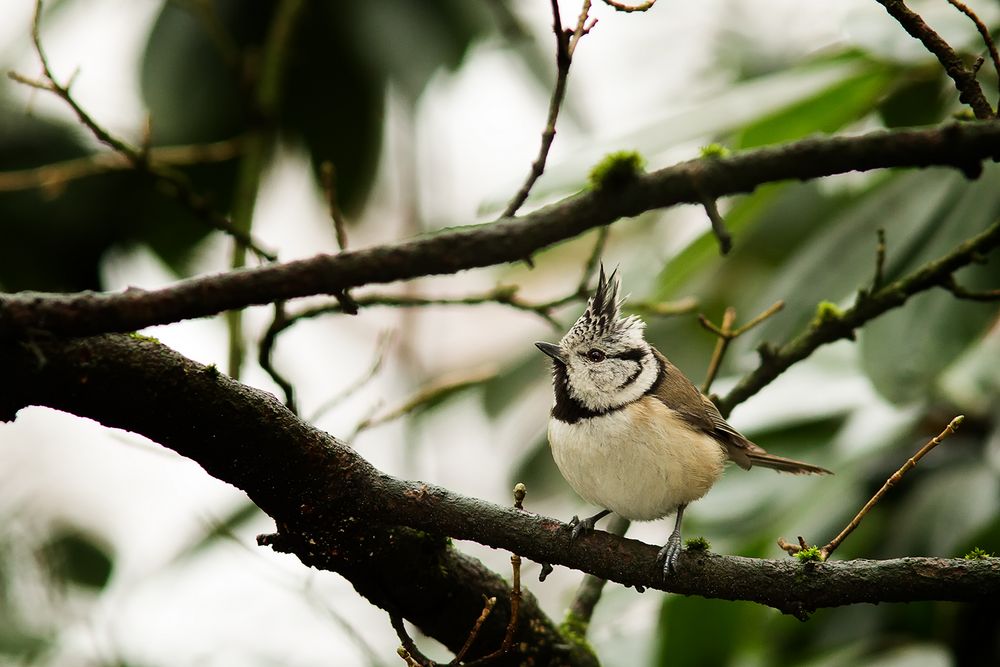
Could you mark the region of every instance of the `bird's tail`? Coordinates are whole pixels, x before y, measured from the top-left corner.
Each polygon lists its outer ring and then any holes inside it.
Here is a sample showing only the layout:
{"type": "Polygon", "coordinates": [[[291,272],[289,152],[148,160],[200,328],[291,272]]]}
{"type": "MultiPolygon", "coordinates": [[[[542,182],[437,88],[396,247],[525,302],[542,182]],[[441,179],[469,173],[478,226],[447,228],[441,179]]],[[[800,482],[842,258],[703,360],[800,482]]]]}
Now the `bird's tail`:
{"type": "Polygon", "coordinates": [[[752,465],[757,465],[778,471],[796,474],[832,474],[832,472],[824,468],[803,462],[766,453],[767,452],[747,452],[747,455],[752,465]]]}

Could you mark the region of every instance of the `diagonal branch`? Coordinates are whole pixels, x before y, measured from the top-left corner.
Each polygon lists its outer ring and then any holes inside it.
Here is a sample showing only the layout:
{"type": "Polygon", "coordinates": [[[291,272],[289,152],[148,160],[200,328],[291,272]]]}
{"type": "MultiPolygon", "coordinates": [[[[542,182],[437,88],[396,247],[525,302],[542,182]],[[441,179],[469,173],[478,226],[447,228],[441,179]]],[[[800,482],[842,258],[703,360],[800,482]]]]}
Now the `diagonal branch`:
{"type": "Polygon", "coordinates": [[[859,292],[855,304],[842,312],[831,309],[822,309],[807,330],[776,350],[769,347],[760,348],[761,361],[758,368],[745,377],[723,398],[716,403],[725,416],[737,405],[756,393],[795,363],[804,359],[821,346],[842,339],[853,339],[855,329],[889,310],[902,306],[911,296],[934,287],[944,287],[955,292],[952,275],[956,270],[977,260],[982,254],[1000,246],[1000,219],[981,233],[961,243],[945,256],[924,265],[909,275],[878,289],[859,292]]]}
{"type": "Polygon", "coordinates": [[[917,14],[908,7],[903,0],[877,0],[896,21],[913,37],[919,40],[940,62],[960,93],[959,100],[972,108],[977,118],[982,120],[994,117],[994,111],[986,99],[973,71],[967,68],[952,47],[917,14]]]}
{"type": "Polygon", "coordinates": [[[0,340],[45,331],[57,335],[80,335],[133,330],[280,300],[332,292],[371,283],[383,283],[521,260],[532,252],[600,226],[653,209],[700,201],[691,184],[691,171],[698,170],[701,190],[713,196],[748,192],[765,183],[789,179],[804,180],[840,173],[903,166],[958,166],[973,176],[981,171],[980,161],[1000,155],[1000,122],[950,124],[932,129],[876,132],[854,137],[814,138],[782,146],[743,152],[727,157],[690,161],[637,177],[614,195],[583,192],[525,216],[473,227],[457,229],[398,243],[180,281],[167,288],[152,291],[132,290],[121,293],[54,295],[31,293],[0,296],[0,340]]]}

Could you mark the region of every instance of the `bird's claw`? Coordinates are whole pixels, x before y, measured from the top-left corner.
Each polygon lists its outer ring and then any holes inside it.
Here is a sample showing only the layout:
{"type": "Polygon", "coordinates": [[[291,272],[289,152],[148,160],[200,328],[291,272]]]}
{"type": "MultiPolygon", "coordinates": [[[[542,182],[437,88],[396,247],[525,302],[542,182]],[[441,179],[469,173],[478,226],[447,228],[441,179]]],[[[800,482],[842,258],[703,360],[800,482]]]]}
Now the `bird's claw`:
{"type": "Polygon", "coordinates": [[[656,559],[656,564],[662,571],[664,579],[666,579],[676,572],[676,565],[682,548],[680,535],[676,533],[670,535],[665,545],[659,552],[656,559]]]}
{"type": "Polygon", "coordinates": [[[568,524],[572,527],[572,531],[571,536],[573,540],[578,539],[584,530],[593,530],[595,523],[595,519],[592,517],[581,520],[578,516],[574,515],[568,524]]]}

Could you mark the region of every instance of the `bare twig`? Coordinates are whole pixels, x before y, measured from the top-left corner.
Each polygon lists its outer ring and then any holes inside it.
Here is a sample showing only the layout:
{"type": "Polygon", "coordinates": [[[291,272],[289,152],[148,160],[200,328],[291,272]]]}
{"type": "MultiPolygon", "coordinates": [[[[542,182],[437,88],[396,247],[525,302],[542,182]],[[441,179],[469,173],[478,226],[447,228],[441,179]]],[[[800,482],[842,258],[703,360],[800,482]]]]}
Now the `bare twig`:
{"type": "Polygon", "coordinates": [[[381,332],[376,339],[375,351],[371,365],[365,373],[339,393],[326,401],[318,407],[308,421],[314,423],[327,413],[365,386],[376,376],[383,366],[388,350],[391,345],[393,338],[392,332],[381,332]]]}
{"type": "Polygon", "coordinates": [[[403,619],[400,615],[389,612],[390,622],[400,641],[401,645],[397,651],[398,655],[405,661],[408,667],[437,667],[437,663],[424,655],[417,647],[415,643],[406,630],[403,619]]]}
{"type": "MultiPolygon", "coordinates": [[[[947,0],[950,4],[970,18],[974,23],[988,50],[995,70],[999,80],[1000,78],[1000,55],[990,33],[989,29],[973,10],[959,0],[947,0]]],[[[973,71],[977,71],[981,63],[977,64],[973,71]]],[[[1000,115],[1000,103],[996,114],[1000,115]]]]}
{"type": "Polygon", "coordinates": [[[707,395],[720,367],[721,363],[732,337],[731,328],[735,321],[736,313],[735,308],[729,306],[724,313],[721,328],[716,327],[703,314],[699,314],[699,322],[717,336],[716,344],[706,373],[706,377],[701,388],[701,393],[707,395]]]}
{"type": "Polygon", "coordinates": [[[735,329],[732,328],[736,315],[735,309],[731,307],[727,308],[724,314],[721,328],[715,325],[703,315],[699,315],[699,323],[718,337],[701,390],[703,394],[707,394],[718,373],[723,358],[731,341],[757,326],[780,311],[784,306],[784,302],[779,300],[745,324],[735,329]]]}
{"type": "Polygon", "coordinates": [[[352,440],[364,431],[382,425],[418,411],[457,392],[472,386],[484,383],[496,377],[499,372],[495,365],[458,373],[444,375],[429,383],[420,389],[398,406],[380,415],[367,417],[356,426],[348,441],[352,440]]]}
{"type": "Polygon", "coordinates": [[[294,385],[281,374],[275,367],[273,363],[273,350],[275,339],[273,335],[269,335],[272,330],[286,326],[287,320],[285,309],[285,301],[275,301],[274,306],[274,316],[271,324],[258,347],[258,364],[272,379],[281,389],[285,396],[285,405],[294,414],[298,415],[295,397],[294,385]]]}
{"type": "Polygon", "coordinates": [[[556,38],[556,54],[557,74],[555,86],[550,101],[546,123],[542,136],[540,148],[525,182],[506,207],[500,217],[511,217],[516,213],[527,199],[533,186],[544,171],[548,154],[556,134],[556,124],[565,95],[568,76],[574,51],[579,40],[594,25],[586,26],[592,0],[584,0],[576,28],[571,32],[563,29],[558,0],[551,0],[551,7],[553,15],[553,28],[556,38]]]}
{"type": "Polygon", "coordinates": [[[8,72],[8,77],[22,84],[53,93],[67,104],[81,123],[99,141],[124,158],[136,171],[143,173],[168,186],[178,200],[199,218],[213,227],[230,235],[243,247],[250,249],[261,258],[273,261],[277,258],[273,253],[265,250],[246,232],[240,229],[230,220],[213,209],[202,196],[195,192],[188,182],[182,177],[161,167],[156,167],[150,163],[149,155],[113,135],[96,122],[82,107],[71,94],[72,77],[66,85],[58,83],[51,69],[40,38],[40,24],[43,5],[42,0],[36,0],[32,26],[32,41],[42,68],[43,80],[34,80],[14,72],[8,72]]]}
{"type": "Polygon", "coordinates": [[[477,637],[483,625],[491,613],[497,601],[497,597],[489,597],[484,600],[484,606],[480,615],[477,619],[465,643],[450,663],[450,665],[460,665],[465,656],[477,637]]]}
{"type": "MultiPolygon", "coordinates": [[[[37,188],[48,190],[56,190],[70,181],[104,173],[135,169],[134,164],[125,156],[117,152],[104,152],[31,168],[18,170],[0,171],[0,191],[13,191],[37,188]]],[[[175,146],[149,147],[145,154],[152,169],[169,168],[227,161],[239,156],[242,149],[241,139],[235,138],[211,143],[175,146]]]]}
{"type": "Polygon", "coordinates": [[[980,301],[987,302],[1000,300],[1000,288],[990,290],[976,291],[970,290],[958,284],[953,275],[948,275],[942,283],[942,286],[950,292],[957,298],[965,300],[980,301]]]}
{"type": "Polygon", "coordinates": [[[336,186],[336,172],[333,163],[327,160],[321,164],[321,178],[330,216],[334,224],[336,241],[339,249],[342,251],[347,249],[346,221],[339,205],[336,186]]]}
{"type": "Polygon", "coordinates": [[[641,315],[660,317],[667,317],[685,314],[693,312],[700,305],[696,297],[689,296],[670,302],[640,301],[630,301],[623,307],[627,310],[641,315]]]}
{"type": "MultiPolygon", "coordinates": [[[[510,593],[510,614],[506,630],[500,647],[493,652],[481,658],[468,663],[469,667],[483,665],[507,654],[512,647],[514,635],[517,629],[522,598],[520,570],[521,566],[521,557],[516,553],[512,553],[511,557],[512,575],[512,581],[510,593]]],[[[523,502],[527,492],[525,485],[519,482],[513,488],[514,506],[515,510],[523,510],[523,502]]],[[[481,615],[481,621],[477,621],[472,634],[463,649],[463,654],[471,644],[482,625],[483,615],[481,615]]],[[[457,656],[453,664],[457,664],[461,656],[457,656]]],[[[488,615],[485,609],[484,614],[488,615]]]]}
{"type": "MultiPolygon", "coordinates": [[[[862,520],[887,492],[901,480],[903,475],[916,466],[919,461],[947,437],[956,431],[964,419],[964,415],[958,415],[948,424],[943,431],[929,441],[900,467],[897,471],[890,476],[883,485],[872,497],[839,534],[827,544],[819,549],[819,560],[825,561],[848,536],[855,530],[862,520]]],[[[793,554],[800,552],[808,547],[804,539],[799,536],[799,545],[794,545],[787,542],[782,538],[779,539],[779,546],[788,553],[793,554]]]]}
{"type": "Polygon", "coordinates": [[[706,197],[702,201],[703,206],[710,220],[713,233],[716,237],[720,250],[720,254],[725,255],[732,249],[732,238],[718,209],[716,202],[713,198],[706,197]]]}
{"type": "Polygon", "coordinates": [[[986,119],[994,116],[994,111],[987,100],[973,72],[966,68],[961,59],[954,49],[917,14],[907,7],[903,0],[877,0],[896,21],[912,36],[920,41],[937,58],[953,81],[960,94],[959,100],[972,108],[977,118],[986,119]]]}

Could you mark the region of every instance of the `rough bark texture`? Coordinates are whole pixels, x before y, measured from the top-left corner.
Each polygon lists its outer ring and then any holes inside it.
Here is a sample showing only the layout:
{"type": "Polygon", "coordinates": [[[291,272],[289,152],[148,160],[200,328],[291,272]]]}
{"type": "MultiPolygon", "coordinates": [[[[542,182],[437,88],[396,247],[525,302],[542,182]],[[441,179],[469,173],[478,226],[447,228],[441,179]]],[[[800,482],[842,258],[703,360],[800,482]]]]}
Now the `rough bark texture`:
{"type": "MultiPolygon", "coordinates": [[[[265,539],[277,549],[294,553],[306,564],[339,572],[373,603],[409,619],[453,650],[460,648],[487,595],[500,599],[471,655],[487,654],[501,643],[509,607],[506,583],[475,560],[456,551],[445,537],[473,540],[536,560],[576,568],[617,582],[715,598],[754,601],[800,616],[818,608],[856,603],[928,600],[988,600],[1000,597],[1000,559],[974,561],[925,558],[804,564],[792,559],[774,561],[701,553],[683,553],[677,577],[665,584],[658,578],[654,546],[595,530],[571,543],[569,527],[553,519],[463,496],[423,483],[400,480],[379,472],[343,443],[298,419],[271,395],[235,382],[213,368],[194,363],[155,341],[136,336],[107,335],[81,339],[0,343],[0,365],[6,375],[0,400],[0,419],[10,420],[25,406],[44,405],[96,420],[108,426],[137,432],[201,464],[208,473],[240,488],[277,522],[278,533],[265,539]]],[[[581,646],[570,645],[528,594],[515,640],[532,651],[537,664],[593,664],[594,658],[581,646]]],[[[527,656],[518,654],[507,657],[506,664],[520,664],[527,656]]]]}

